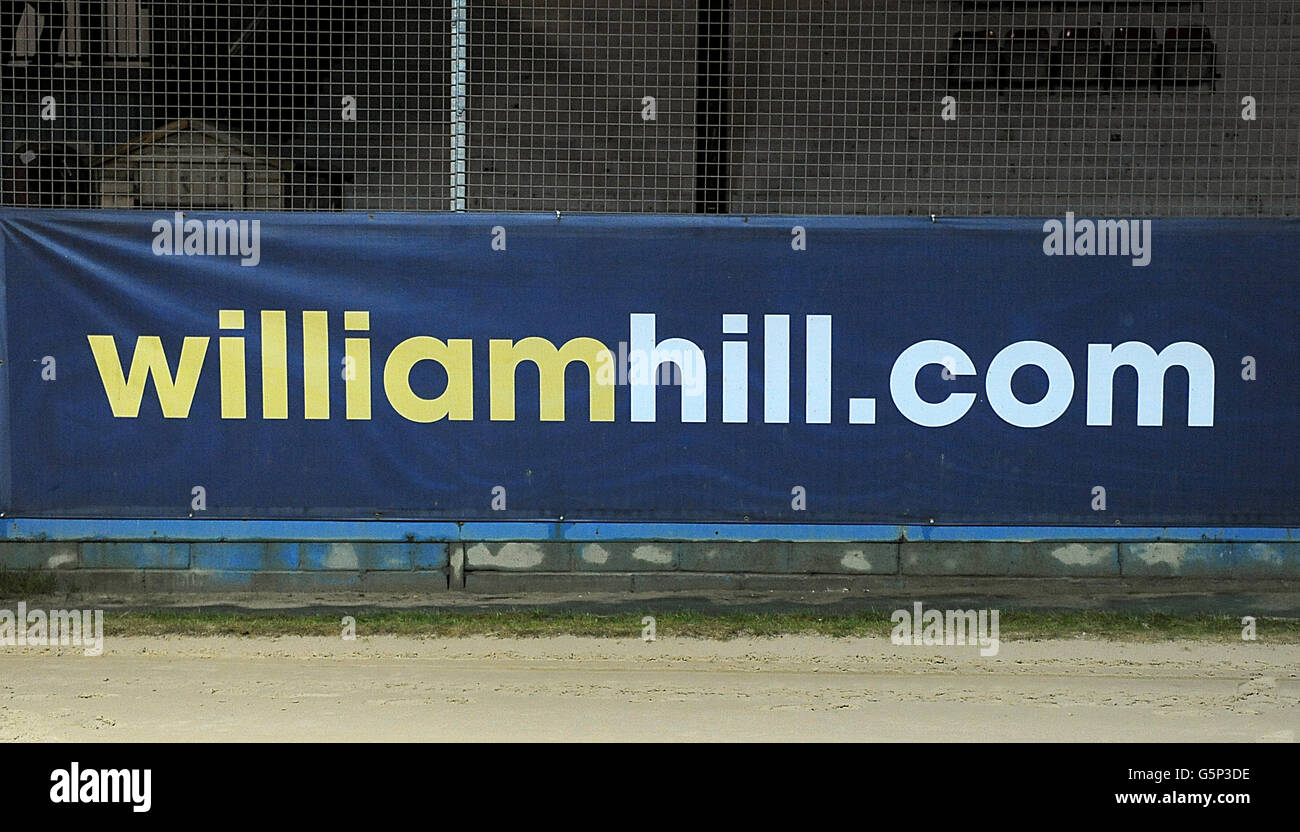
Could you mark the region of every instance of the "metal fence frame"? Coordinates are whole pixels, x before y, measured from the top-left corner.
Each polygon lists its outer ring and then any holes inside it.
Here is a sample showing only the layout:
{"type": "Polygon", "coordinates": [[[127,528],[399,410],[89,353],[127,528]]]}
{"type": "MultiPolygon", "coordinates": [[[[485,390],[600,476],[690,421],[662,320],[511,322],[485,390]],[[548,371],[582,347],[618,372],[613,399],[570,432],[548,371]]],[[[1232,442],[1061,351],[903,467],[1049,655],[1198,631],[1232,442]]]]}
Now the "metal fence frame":
{"type": "Polygon", "coordinates": [[[1205,216],[1294,216],[1300,206],[1300,10],[1287,0],[437,0],[219,4],[194,0],[63,0],[25,4],[0,60],[4,204],[161,209],[540,211],[640,213],[1038,215],[1063,213],[1205,216]]]}

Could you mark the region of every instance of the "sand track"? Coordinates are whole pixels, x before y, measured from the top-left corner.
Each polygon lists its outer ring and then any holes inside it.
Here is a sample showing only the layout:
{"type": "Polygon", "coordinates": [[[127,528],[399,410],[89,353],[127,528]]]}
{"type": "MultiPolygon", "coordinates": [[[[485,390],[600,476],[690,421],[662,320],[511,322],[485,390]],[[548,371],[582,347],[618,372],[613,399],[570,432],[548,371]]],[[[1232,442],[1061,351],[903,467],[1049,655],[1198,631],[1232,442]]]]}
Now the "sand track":
{"type": "Polygon", "coordinates": [[[899,647],[884,639],[775,638],[720,642],[668,639],[655,641],[580,638],[427,640],[391,637],[340,639],[291,637],[264,639],[167,637],[112,639],[101,657],[87,657],[72,649],[0,649],[0,740],[94,741],[612,739],[971,740],[1172,740],[1294,741],[1300,728],[1300,645],[1094,642],[1084,640],[1006,643],[996,657],[982,659],[975,648],[899,647]]]}

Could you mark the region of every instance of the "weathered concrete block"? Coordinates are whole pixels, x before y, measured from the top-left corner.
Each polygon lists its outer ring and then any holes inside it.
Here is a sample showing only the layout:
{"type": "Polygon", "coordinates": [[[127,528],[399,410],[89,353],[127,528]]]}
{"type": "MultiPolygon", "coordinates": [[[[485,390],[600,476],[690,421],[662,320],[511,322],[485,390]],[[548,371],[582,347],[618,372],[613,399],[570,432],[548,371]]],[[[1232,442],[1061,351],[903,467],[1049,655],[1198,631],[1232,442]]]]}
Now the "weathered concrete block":
{"type": "Polygon", "coordinates": [[[927,541],[908,541],[900,544],[901,573],[905,575],[958,575],[983,576],[1062,577],[1119,576],[1118,552],[1116,543],[1073,542],[927,541]]]}
{"type": "Polygon", "coordinates": [[[271,571],[205,570],[155,571],[145,573],[145,591],[165,593],[210,592],[251,592],[284,593],[362,590],[361,572],[337,570],[309,571],[271,571]]]}
{"type": "Polygon", "coordinates": [[[225,570],[236,571],[247,570],[284,571],[298,568],[298,548],[296,544],[273,542],[254,542],[233,541],[229,542],[198,542],[191,544],[191,568],[206,571],[225,570]]]}
{"type": "Polygon", "coordinates": [[[625,572],[648,571],[667,571],[675,569],[677,564],[676,544],[670,542],[595,542],[576,544],[575,568],[581,571],[606,571],[625,572]]]}
{"type": "MultiPolygon", "coordinates": [[[[215,570],[186,570],[164,571],[154,570],[144,571],[142,575],[143,589],[148,592],[167,593],[211,592],[233,592],[246,591],[255,576],[283,574],[287,573],[217,569],[215,570]]],[[[97,577],[94,582],[97,589],[101,582],[97,577]]]]}
{"type": "Polygon", "coordinates": [[[898,568],[899,544],[874,542],[866,543],[796,542],[791,544],[789,566],[790,573],[867,574],[895,574],[898,568]]]}
{"type": "Polygon", "coordinates": [[[440,543],[386,542],[332,542],[334,543],[305,545],[299,549],[299,569],[358,569],[370,571],[426,569],[444,569],[447,564],[447,544],[440,543]]]}
{"type": "Polygon", "coordinates": [[[298,568],[302,570],[409,570],[413,568],[414,558],[414,544],[343,541],[301,543],[298,548],[298,568]]]}
{"type": "Polygon", "coordinates": [[[660,573],[633,573],[631,589],[636,592],[714,591],[712,590],[737,590],[742,588],[744,576],[736,574],[688,573],[683,572],[664,572],[660,573]]]}
{"type": "Polygon", "coordinates": [[[1232,544],[1232,556],[1235,563],[1233,570],[1234,577],[1261,577],[1280,576],[1300,578],[1300,542],[1258,543],[1239,543],[1232,544]]]}
{"type": "Polygon", "coordinates": [[[897,580],[896,576],[845,575],[823,574],[789,574],[785,575],[763,574],[741,575],[741,589],[752,592],[782,592],[786,591],[819,592],[844,594],[851,593],[876,592],[891,585],[893,581],[897,580]]]}
{"type": "Polygon", "coordinates": [[[526,571],[541,571],[558,572],[572,569],[572,545],[567,543],[548,542],[482,542],[465,544],[466,570],[526,571]]]}
{"type": "Polygon", "coordinates": [[[494,593],[545,592],[564,593],[587,592],[631,592],[633,576],[628,574],[602,573],[549,573],[494,571],[466,572],[465,579],[465,591],[479,593],[494,593]]]}
{"type": "Polygon", "coordinates": [[[790,543],[780,541],[729,542],[687,541],[678,544],[678,564],[681,571],[727,573],[772,572],[788,572],[790,562],[790,543]]]}
{"type": "Polygon", "coordinates": [[[190,543],[112,542],[84,542],[79,545],[81,567],[94,568],[167,569],[187,569],[190,565],[190,543]]]}
{"type": "Polygon", "coordinates": [[[980,543],[977,549],[971,548],[973,544],[923,541],[905,541],[900,546],[900,572],[904,575],[1005,575],[1010,573],[1012,557],[1008,544],[980,543]]]}
{"type": "Polygon", "coordinates": [[[1120,545],[1122,570],[1125,577],[1181,577],[1212,576],[1228,578],[1269,577],[1300,577],[1300,543],[1290,542],[1273,543],[1185,542],[1154,542],[1150,543],[1125,543],[1120,545]]]}
{"type": "Polygon", "coordinates": [[[47,542],[3,541],[0,545],[0,569],[67,569],[76,568],[79,564],[78,545],[74,542],[47,542]]]}
{"type": "Polygon", "coordinates": [[[1119,577],[1118,547],[1116,543],[1096,542],[1070,542],[1047,541],[1042,542],[1018,544],[1011,575],[1027,577],[1119,577]]]}
{"type": "Polygon", "coordinates": [[[64,591],[98,593],[139,593],[146,589],[146,575],[156,575],[160,576],[182,574],[179,570],[101,569],[77,569],[57,571],[59,589],[64,591]]]}
{"type": "Polygon", "coordinates": [[[428,542],[424,543],[408,544],[412,551],[413,568],[417,570],[444,570],[449,566],[451,546],[455,546],[460,551],[461,543],[428,542]]]}
{"type": "Polygon", "coordinates": [[[1170,542],[1140,542],[1136,543],[1124,543],[1119,545],[1122,574],[1127,577],[1157,577],[1181,575],[1189,558],[1203,565],[1218,562],[1227,562],[1232,544],[1224,542],[1192,543],[1170,542]]]}
{"type": "Polygon", "coordinates": [[[362,587],[367,591],[379,592],[414,593],[443,592],[448,591],[448,576],[445,570],[396,571],[385,570],[365,572],[362,576],[362,587]]]}
{"type": "Polygon", "coordinates": [[[246,585],[247,591],[260,592],[345,591],[362,589],[361,572],[341,570],[324,570],[318,571],[275,572],[259,572],[251,573],[246,585]]]}

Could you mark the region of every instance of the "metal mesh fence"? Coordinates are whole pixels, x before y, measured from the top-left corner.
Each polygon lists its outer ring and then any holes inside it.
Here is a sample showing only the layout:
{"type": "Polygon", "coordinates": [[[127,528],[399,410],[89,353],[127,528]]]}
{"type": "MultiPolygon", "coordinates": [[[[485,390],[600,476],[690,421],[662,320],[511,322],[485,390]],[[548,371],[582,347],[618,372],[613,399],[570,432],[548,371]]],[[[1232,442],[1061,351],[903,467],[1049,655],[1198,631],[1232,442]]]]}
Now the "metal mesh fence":
{"type": "Polygon", "coordinates": [[[231,3],[142,0],[15,2],[3,2],[0,80],[4,204],[167,209],[573,211],[769,214],[1056,215],[1066,210],[1101,215],[1295,215],[1300,196],[1300,4],[1292,0],[1209,0],[1194,2],[1050,0],[411,0],[231,3]]]}

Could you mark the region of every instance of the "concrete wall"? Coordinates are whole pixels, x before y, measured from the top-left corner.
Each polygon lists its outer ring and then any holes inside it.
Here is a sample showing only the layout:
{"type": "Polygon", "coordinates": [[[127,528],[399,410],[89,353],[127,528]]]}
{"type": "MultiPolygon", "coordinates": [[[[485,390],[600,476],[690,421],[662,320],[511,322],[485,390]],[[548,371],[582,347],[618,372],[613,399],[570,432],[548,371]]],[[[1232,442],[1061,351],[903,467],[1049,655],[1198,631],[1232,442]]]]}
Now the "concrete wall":
{"type": "Polygon", "coordinates": [[[1125,579],[1208,578],[1223,582],[1300,579],[1300,540],[1275,535],[1268,541],[1070,540],[873,540],[857,542],[818,540],[546,540],[372,541],[199,541],[11,540],[0,542],[0,570],[35,570],[54,575],[61,587],[83,591],[132,592],[286,592],[348,590],[407,593],[552,591],[781,590],[808,588],[866,588],[903,579],[955,578],[988,579],[1053,578],[1119,582],[1125,579]]]}

